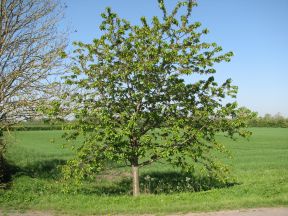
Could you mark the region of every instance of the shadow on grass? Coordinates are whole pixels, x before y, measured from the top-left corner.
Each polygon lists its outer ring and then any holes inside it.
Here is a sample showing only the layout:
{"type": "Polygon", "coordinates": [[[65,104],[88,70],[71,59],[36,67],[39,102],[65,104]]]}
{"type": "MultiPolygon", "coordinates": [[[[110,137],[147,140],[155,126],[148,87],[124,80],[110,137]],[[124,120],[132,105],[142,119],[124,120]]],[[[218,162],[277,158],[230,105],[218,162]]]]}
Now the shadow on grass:
{"type": "Polygon", "coordinates": [[[9,183],[12,179],[12,166],[10,166],[10,165],[4,157],[0,151],[0,188],[5,188],[7,183],[9,183]]]}
{"type": "MultiPolygon", "coordinates": [[[[140,187],[141,193],[152,194],[165,194],[181,192],[194,192],[205,191],[217,188],[231,187],[237,184],[236,182],[223,182],[211,177],[201,176],[194,175],[190,173],[185,173],[173,171],[167,172],[160,172],[146,172],[140,176],[140,187]]],[[[83,194],[108,195],[132,195],[132,190],[131,185],[132,180],[130,175],[131,174],[125,171],[120,171],[116,169],[111,169],[109,174],[102,174],[95,176],[95,181],[84,181],[83,186],[77,188],[77,192],[83,194]]],[[[11,181],[11,176],[28,176],[35,178],[53,180],[53,179],[58,180],[61,175],[59,166],[65,164],[65,160],[54,159],[52,160],[45,160],[36,162],[23,167],[17,167],[9,164],[9,176],[8,181],[11,181]]]]}
{"type": "MultiPolygon", "coordinates": [[[[59,166],[60,166],[66,163],[66,160],[53,159],[51,160],[45,160],[36,162],[32,164],[29,164],[23,167],[16,166],[13,164],[8,164],[9,176],[21,176],[23,175],[28,176],[33,178],[48,179],[54,179],[59,178],[60,174],[60,171],[59,166]]],[[[11,177],[8,179],[11,180],[11,177]]]]}
{"type": "MultiPolygon", "coordinates": [[[[188,173],[175,172],[154,172],[146,173],[140,176],[140,187],[141,193],[148,194],[167,194],[181,192],[194,192],[205,191],[217,188],[222,188],[229,187],[233,186],[237,184],[236,182],[223,182],[218,180],[214,178],[208,177],[203,176],[203,177],[196,176],[188,173]]],[[[132,187],[131,181],[132,182],[131,178],[126,177],[119,181],[109,185],[97,184],[92,187],[88,187],[80,189],[80,193],[88,194],[107,195],[132,195],[131,185],[132,187]]]]}
{"type": "Polygon", "coordinates": [[[34,163],[27,166],[24,169],[25,174],[30,176],[32,177],[46,179],[54,179],[59,178],[60,174],[60,171],[59,166],[64,165],[66,162],[66,160],[57,159],[53,159],[51,160],[47,160],[39,161],[38,163],[34,163]]]}

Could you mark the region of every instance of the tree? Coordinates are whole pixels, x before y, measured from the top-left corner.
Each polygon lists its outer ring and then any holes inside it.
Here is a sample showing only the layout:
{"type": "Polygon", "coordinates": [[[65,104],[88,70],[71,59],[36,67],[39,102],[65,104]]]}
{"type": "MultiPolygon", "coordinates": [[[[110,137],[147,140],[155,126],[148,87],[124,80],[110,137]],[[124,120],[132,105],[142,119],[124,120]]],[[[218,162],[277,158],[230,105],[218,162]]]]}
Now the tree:
{"type": "Polygon", "coordinates": [[[48,79],[60,71],[55,70],[60,66],[61,60],[59,53],[63,50],[66,44],[64,35],[58,29],[58,24],[62,16],[62,5],[56,0],[0,0],[0,98],[0,121],[2,129],[21,120],[30,118],[35,115],[35,110],[39,101],[43,99],[45,90],[49,81],[48,79]]]}
{"type": "Polygon", "coordinates": [[[56,69],[60,67],[61,59],[59,53],[63,50],[66,44],[65,39],[65,35],[58,31],[58,23],[62,16],[62,6],[58,0],[0,0],[0,173],[0,182],[2,177],[4,166],[2,162],[4,161],[3,156],[6,144],[2,142],[2,131],[6,128],[22,120],[28,119],[36,115],[37,106],[47,98],[46,95],[51,77],[55,76],[59,71],[56,69]]]}
{"type": "Polygon", "coordinates": [[[163,0],[158,0],[160,8],[163,13],[163,18],[153,17],[151,23],[143,16],[140,25],[133,25],[126,20],[120,18],[108,8],[102,15],[103,19],[100,29],[104,33],[90,44],[85,44],[80,42],[74,43],[78,46],[72,59],[73,65],[70,75],[65,78],[66,84],[75,87],[75,91],[66,92],[63,98],[67,104],[56,103],[58,112],[60,107],[73,107],[73,112],[75,119],[72,132],[67,138],[72,139],[83,133],[84,140],[78,151],[76,158],[69,161],[64,169],[64,173],[67,178],[73,176],[79,179],[89,176],[104,169],[107,161],[114,161],[125,164],[132,168],[133,186],[133,196],[139,195],[139,168],[160,160],[164,160],[186,171],[192,172],[198,169],[204,170],[207,175],[213,175],[221,180],[225,178],[227,169],[219,163],[212,153],[215,149],[225,151],[222,145],[216,140],[215,135],[220,132],[227,133],[231,138],[235,133],[245,137],[249,132],[240,128],[245,127],[244,119],[248,118],[242,112],[238,112],[236,102],[224,104],[223,99],[227,96],[235,99],[238,87],[231,85],[231,79],[227,79],[223,84],[218,85],[213,76],[215,72],[214,64],[224,61],[229,62],[233,52],[222,53],[222,48],[215,43],[201,42],[202,36],[208,33],[207,29],[199,30],[200,22],[192,23],[190,19],[192,8],[197,4],[190,0],[177,3],[172,12],[168,14],[163,0]],[[185,82],[185,77],[197,74],[203,75],[204,79],[191,83],[185,82]],[[184,7],[186,13],[180,14],[184,7]]]}

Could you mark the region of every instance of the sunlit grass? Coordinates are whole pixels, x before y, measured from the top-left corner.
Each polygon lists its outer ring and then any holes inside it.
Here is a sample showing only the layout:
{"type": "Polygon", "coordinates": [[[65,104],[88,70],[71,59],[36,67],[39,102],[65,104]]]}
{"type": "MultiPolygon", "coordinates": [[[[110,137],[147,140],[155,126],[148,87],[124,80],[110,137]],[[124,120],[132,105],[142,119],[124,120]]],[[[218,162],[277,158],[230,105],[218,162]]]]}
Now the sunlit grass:
{"type": "MultiPolygon", "coordinates": [[[[188,192],[180,186],[180,192],[170,194],[160,193],[160,188],[171,183],[176,184],[174,180],[179,177],[173,168],[165,164],[158,164],[142,169],[142,183],[147,175],[157,180],[164,178],[161,184],[152,186],[147,183],[142,188],[146,193],[137,198],[129,196],[130,187],[129,180],[129,169],[111,170],[103,174],[94,182],[85,182],[82,189],[77,192],[63,193],[58,171],[57,166],[73,156],[73,152],[61,146],[66,142],[61,137],[62,131],[41,131],[15,132],[8,137],[10,143],[7,155],[9,161],[13,163],[16,168],[13,180],[9,188],[0,192],[0,209],[27,209],[49,211],[55,211],[59,213],[80,214],[85,215],[90,214],[131,213],[135,214],[146,213],[164,213],[198,211],[206,211],[224,209],[277,206],[288,206],[288,129],[276,128],[252,128],[253,135],[250,140],[240,139],[234,142],[219,135],[218,139],[222,141],[232,153],[233,159],[224,159],[232,168],[232,172],[236,179],[236,184],[229,187],[216,187],[212,189],[198,192],[188,192]],[[152,190],[158,190],[157,194],[146,194],[152,190]],[[121,179],[125,179],[120,185],[121,179]]],[[[201,183],[209,184],[203,180],[194,180],[191,184],[201,183]]]]}

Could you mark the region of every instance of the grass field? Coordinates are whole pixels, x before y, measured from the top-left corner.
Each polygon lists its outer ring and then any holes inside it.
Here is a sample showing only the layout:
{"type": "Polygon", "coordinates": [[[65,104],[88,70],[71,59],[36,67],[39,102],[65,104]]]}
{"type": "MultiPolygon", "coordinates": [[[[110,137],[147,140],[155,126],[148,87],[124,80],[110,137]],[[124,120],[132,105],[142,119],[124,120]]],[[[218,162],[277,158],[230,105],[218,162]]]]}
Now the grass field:
{"type": "Polygon", "coordinates": [[[0,191],[0,209],[7,211],[12,210],[35,210],[82,215],[93,214],[130,214],[153,213],[161,214],[178,212],[207,211],[242,208],[280,206],[288,206],[288,128],[252,128],[253,135],[250,140],[240,139],[234,142],[219,135],[219,139],[223,141],[232,152],[233,158],[225,161],[232,166],[232,171],[237,183],[228,187],[215,186],[204,179],[193,180],[190,190],[185,190],[181,181],[186,178],[173,170],[170,166],[163,164],[156,164],[146,168],[141,171],[145,184],[141,187],[159,194],[144,194],[140,197],[134,198],[128,195],[130,191],[130,185],[127,179],[129,169],[112,170],[100,176],[97,182],[86,182],[82,188],[76,193],[61,193],[62,188],[57,167],[73,155],[72,151],[62,147],[61,131],[20,131],[6,136],[11,143],[7,155],[8,159],[15,165],[15,172],[12,183],[8,189],[0,191]],[[168,192],[171,184],[179,187],[181,192],[167,194],[161,193],[161,187],[166,187],[168,192]],[[114,181],[124,177],[124,181],[114,181]],[[148,183],[146,175],[151,176],[148,183]],[[190,192],[194,190],[199,192],[190,192]]]}

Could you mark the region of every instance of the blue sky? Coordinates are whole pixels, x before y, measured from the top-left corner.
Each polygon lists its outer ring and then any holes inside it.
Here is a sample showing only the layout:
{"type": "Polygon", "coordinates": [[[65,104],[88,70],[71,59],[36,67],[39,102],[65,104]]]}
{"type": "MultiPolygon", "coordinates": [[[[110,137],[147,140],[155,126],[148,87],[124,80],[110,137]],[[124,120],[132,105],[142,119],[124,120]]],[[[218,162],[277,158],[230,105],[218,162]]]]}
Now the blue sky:
{"type": "MultiPolygon", "coordinates": [[[[235,55],[230,63],[223,63],[216,66],[217,72],[214,76],[220,81],[226,78],[232,78],[233,82],[239,87],[238,99],[237,100],[240,106],[245,106],[257,112],[261,115],[268,113],[275,114],[278,112],[288,117],[288,0],[204,0],[198,0],[198,7],[193,9],[193,20],[202,22],[202,28],[208,28],[210,33],[205,40],[216,42],[223,47],[224,51],[233,51],[235,55]]],[[[67,5],[65,23],[71,29],[70,42],[75,41],[91,42],[93,38],[97,37],[102,34],[97,27],[101,21],[100,14],[108,5],[122,17],[129,20],[135,24],[139,23],[140,16],[152,17],[154,15],[162,16],[157,4],[157,0],[66,0],[67,5]]],[[[167,7],[171,9],[176,4],[177,0],[166,0],[167,7]]],[[[73,49],[70,45],[69,49],[73,49]]]]}

